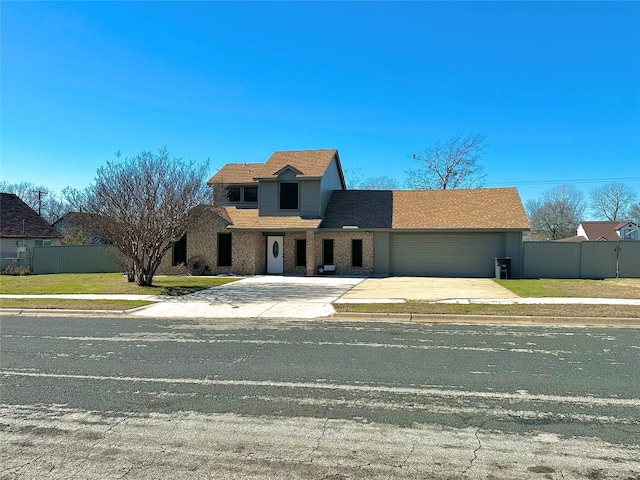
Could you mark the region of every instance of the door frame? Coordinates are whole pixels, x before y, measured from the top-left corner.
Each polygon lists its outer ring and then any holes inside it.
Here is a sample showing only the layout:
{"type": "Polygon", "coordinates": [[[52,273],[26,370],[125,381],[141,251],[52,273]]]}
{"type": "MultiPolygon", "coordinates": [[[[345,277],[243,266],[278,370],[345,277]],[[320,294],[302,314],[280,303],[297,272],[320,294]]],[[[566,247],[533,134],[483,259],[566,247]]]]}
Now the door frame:
{"type": "Polygon", "coordinates": [[[266,264],[267,274],[280,275],[284,273],[284,235],[270,235],[266,237],[266,264]],[[277,256],[273,255],[277,250],[277,256]],[[277,243],[277,246],[273,245],[277,243]]]}

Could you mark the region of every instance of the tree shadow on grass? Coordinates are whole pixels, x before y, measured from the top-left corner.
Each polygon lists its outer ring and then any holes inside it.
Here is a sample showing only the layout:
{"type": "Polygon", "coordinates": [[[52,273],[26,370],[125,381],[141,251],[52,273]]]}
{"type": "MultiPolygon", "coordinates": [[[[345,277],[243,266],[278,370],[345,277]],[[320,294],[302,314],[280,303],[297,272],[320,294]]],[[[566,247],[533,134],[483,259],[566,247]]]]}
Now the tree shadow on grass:
{"type": "Polygon", "coordinates": [[[213,287],[209,286],[196,286],[190,285],[192,286],[175,286],[157,287],[165,289],[165,295],[170,296],[181,296],[190,294],[198,292],[213,287]]]}

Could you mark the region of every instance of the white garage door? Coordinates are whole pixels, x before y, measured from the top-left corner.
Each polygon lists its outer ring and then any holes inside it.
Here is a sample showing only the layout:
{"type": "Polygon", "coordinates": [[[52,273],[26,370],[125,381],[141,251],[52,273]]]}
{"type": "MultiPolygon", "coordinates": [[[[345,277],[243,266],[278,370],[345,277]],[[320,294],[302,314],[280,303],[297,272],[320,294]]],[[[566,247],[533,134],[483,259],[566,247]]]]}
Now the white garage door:
{"type": "Polygon", "coordinates": [[[497,233],[486,233],[468,234],[394,234],[391,239],[392,259],[391,272],[395,275],[426,276],[472,277],[491,277],[495,275],[494,258],[503,256],[503,234],[497,233]]]}

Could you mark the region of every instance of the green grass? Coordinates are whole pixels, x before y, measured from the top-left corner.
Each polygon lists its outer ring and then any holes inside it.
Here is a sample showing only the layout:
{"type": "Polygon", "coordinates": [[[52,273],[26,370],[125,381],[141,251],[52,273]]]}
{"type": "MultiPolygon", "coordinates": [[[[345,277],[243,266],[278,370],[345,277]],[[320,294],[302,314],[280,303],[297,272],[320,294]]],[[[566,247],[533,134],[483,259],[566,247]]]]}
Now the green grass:
{"type": "Polygon", "coordinates": [[[0,294],[125,294],[166,295],[179,296],[205,289],[218,286],[238,280],[238,278],[224,277],[168,276],[158,276],[154,278],[152,287],[141,287],[134,283],[130,283],[124,275],[116,273],[109,274],[61,274],[17,276],[0,275],[0,294]]]}
{"type": "Polygon", "coordinates": [[[615,318],[640,318],[640,306],[594,305],[503,305],[481,304],[441,304],[425,302],[414,301],[403,303],[375,304],[333,304],[338,313],[344,312],[363,313],[410,314],[455,315],[482,315],[505,316],[533,316],[556,317],[592,317],[615,318]]]}
{"type": "Polygon", "coordinates": [[[61,309],[80,310],[108,310],[121,311],[153,304],[156,302],[142,301],[116,300],[86,300],[64,299],[34,299],[16,298],[6,299],[0,298],[0,308],[25,309],[50,309],[57,310],[61,309]]]}
{"type": "Polygon", "coordinates": [[[580,279],[533,279],[493,280],[497,283],[521,297],[574,297],[597,298],[628,298],[635,299],[640,298],[640,279],[625,278],[621,279],[588,280],[580,279]]]}

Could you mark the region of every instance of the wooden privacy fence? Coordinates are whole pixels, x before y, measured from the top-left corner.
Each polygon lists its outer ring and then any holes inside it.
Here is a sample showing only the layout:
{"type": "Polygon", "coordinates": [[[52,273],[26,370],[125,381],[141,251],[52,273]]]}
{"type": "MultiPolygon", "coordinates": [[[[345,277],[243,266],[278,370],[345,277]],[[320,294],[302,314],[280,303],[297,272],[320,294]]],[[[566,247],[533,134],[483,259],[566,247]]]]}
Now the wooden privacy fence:
{"type": "Polygon", "coordinates": [[[587,279],[610,278],[640,278],[640,241],[590,241],[586,242],[523,242],[523,278],[582,278],[587,279]]]}
{"type": "Polygon", "coordinates": [[[116,247],[106,245],[75,245],[71,246],[51,246],[33,247],[31,257],[31,269],[33,274],[72,273],[112,273],[125,271],[123,257],[116,247]]]}

